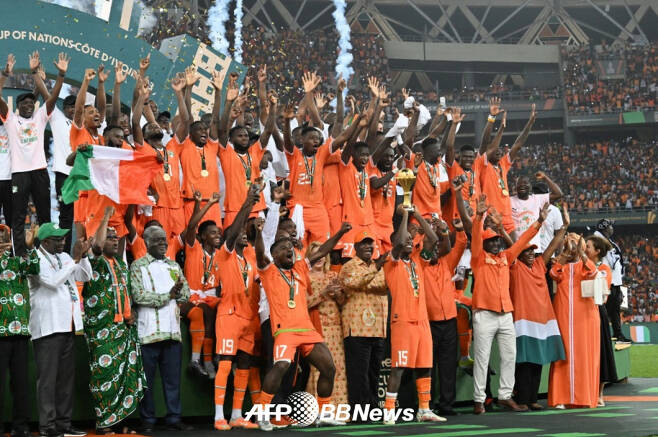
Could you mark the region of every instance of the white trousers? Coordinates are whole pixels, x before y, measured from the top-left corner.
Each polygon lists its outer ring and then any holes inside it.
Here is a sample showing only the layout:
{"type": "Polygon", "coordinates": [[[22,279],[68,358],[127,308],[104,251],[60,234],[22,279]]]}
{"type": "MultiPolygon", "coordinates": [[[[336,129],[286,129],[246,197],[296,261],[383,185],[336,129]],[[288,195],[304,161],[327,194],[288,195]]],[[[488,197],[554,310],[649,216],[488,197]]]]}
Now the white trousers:
{"type": "Polygon", "coordinates": [[[474,385],[473,396],[474,402],[484,402],[486,397],[485,390],[491,349],[494,338],[496,339],[499,347],[500,363],[498,399],[503,400],[511,398],[515,382],[516,336],[512,313],[498,313],[486,310],[475,310],[473,316],[473,336],[474,364],[473,373],[474,385]]]}

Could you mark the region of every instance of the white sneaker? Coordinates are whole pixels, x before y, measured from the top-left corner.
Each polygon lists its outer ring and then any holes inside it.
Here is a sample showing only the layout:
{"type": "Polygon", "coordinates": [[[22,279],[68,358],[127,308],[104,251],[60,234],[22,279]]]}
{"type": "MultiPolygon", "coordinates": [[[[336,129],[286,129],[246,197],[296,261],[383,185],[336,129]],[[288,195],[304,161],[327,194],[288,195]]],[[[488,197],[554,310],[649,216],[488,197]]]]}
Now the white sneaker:
{"type": "Polygon", "coordinates": [[[416,417],[418,422],[443,422],[447,421],[447,419],[443,417],[439,416],[430,410],[419,410],[417,413],[416,417]]]}
{"type": "Polygon", "coordinates": [[[559,404],[555,406],[555,409],[562,410],[566,409],[564,404],[559,404]]]}
{"type": "Polygon", "coordinates": [[[382,421],[383,425],[395,425],[396,423],[394,410],[388,410],[384,409],[383,412],[383,417],[382,421]]]}
{"type": "Polygon", "coordinates": [[[265,420],[261,421],[258,421],[256,422],[261,431],[271,431],[273,430],[273,426],[270,422],[269,420],[265,420]]]}
{"type": "Polygon", "coordinates": [[[345,426],[346,422],[330,418],[322,418],[318,417],[315,422],[315,426],[319,427],[322,426],[345,426]]]}
{"type": "Polygon", "coordinates": [[[208,378],[212,380],[214,380],[216,375],[216,371],[212,361],[204,361],[203,366],[206,371],[208,374],[208,378]]]}

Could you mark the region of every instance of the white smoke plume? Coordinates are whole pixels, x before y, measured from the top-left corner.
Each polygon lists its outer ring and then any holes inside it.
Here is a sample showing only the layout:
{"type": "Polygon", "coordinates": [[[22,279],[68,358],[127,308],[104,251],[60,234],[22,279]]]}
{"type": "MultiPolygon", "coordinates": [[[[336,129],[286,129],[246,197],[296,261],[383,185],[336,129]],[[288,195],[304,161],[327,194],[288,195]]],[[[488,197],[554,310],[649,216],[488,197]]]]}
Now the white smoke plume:
{"type": "Polygon", "coordinates": [[[243,8],[243,0],[236,0],[236,4],[234,12],[235,26],[234,51],[234,59],[238,62],[242,63],[242,30],[243,8]]]}
{"type": "Polygon", "coordinates": [[[157,24],[158,20],[154,12],[152,7],[147,6],[140,0],[136,3],[138,3],[141,9],[140,19],[139,20],[138,30],[137,34],[141,36],[150,33],[157,24]]]}
{"type": "Polygon", "coordinates": [[[348,83],[355,70],[350,66],[354,56],[350,52],[352,48],[350,41],[350,28],[345,17],[346,0],[332,0],[336,9],[333,13],[336,29],[339,35],[339,40],[338,42],[340,50],[336,63],[336,68],[335,68],[337,77],[341,75],[348,83]]]}
{"type": "Polygon", "coordinates": [[[65,7],[77,10],[81,12],[87,13],[95,16],[96,14],[94,0],[47,0],[48,2],[59,5],[65,7]]]}
{"type": "Polygon", "coordinates": [[[229,43],[226,38],[225,29],[225,24],[229,17],[228,8],[229,0],[214,0],[213,5],[208,10],[208,15],[209,39],[211,40],[213,48],[223,55],[228,56],[229,43]]]}

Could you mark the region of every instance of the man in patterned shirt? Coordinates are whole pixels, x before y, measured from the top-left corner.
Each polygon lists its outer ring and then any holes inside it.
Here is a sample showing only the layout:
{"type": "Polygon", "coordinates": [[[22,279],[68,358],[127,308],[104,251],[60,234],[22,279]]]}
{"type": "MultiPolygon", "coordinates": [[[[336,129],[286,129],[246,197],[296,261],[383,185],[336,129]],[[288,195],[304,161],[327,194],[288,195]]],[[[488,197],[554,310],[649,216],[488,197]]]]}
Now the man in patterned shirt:
{"type": "Polygon", "coordinates": [[[146,374],[147,388],[140,406],[140,414],[142,421],[142,433],[152,433],[156,420],[155,402],[153,392],[156,369],[159,367],[165,395],[167,414],[165,421],[168,429],[186,431],[193,429],[181,421],[180,381],[182,352],[179,303],[185,303],[189,298],[189,287],[181,269],[177,263],[165,257],[168,248],[167,235],[161,227],[153,226],[145,229],[143,237],[147,247],[148,254],[131,264],[130,275],[134,302],[136,306],[139,341],[141,345],[144,370],[146,374]]]}
{"type": "MultiPolygon", "coordinates": [[[[3,389],[8,369],[12,379],[11,386],[14,413],[11,433],[11,437],[29,437],[30,405],[28,375],[28,352],[30,335],[29,324],[29,291],[27,275],[39,274],[39,260],[34,251],[29,251],[26,257],[12,257],[12,247],[9,227],[0,224],[0,363],[0,397],[4,396],[3,389]]],[[[26,245],[31,249],[33,232],[27,231],[26,236],[26,245]]],[[[0,424],[5,421],[0,418],[0,424]]]]}

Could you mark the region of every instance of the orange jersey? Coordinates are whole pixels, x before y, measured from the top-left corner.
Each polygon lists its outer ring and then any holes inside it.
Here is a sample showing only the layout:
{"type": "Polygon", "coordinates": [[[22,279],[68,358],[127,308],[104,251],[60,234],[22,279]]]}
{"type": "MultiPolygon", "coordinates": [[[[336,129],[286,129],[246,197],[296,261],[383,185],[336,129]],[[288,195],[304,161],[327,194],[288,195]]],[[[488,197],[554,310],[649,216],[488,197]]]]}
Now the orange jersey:
{"type": "Polygon", "coordinates": [[[329,158],[324,166],[323,185],[324,204],[328,212],[332,208],[341,206],[341,195],[339,187],[339,169],[340,153],[334,153],[329,158]]]}
{"type": "MultiPolygon", "coordinates": [[[[439,160],[436,164],[432,165],[423,160],[417,171],[415,183],[413,189],[413,202],[418,212],[424,217],[428,217],[432,214],[437,214],[441,217],[441,194],[448,190],[450,186],[443,163],[439,160]]],[[[413,163],[415,159],[415,154],[412,154],[411,158],[407,163],[413,163]]]]}
{"type": "MultiPolygon", "coordinates": [[[[142,237],[138,235],[136,235],[133,241],[128,243],[129,244],[129,248],[133,256],[134,260],[136,260],[146,255],[147,253],[147,249],[144,241],[142,237]]],[[[175,261],[177,253],[184,248],[184,246],[180,236],[174,236],[176,237],[169,238],[167,251],[165,256],[169,259],[175,261]]]]}
{"type": "Polygon", "coordinates": [[[437,264],[430,264],[424,269],[425,287],[427,294],[427,307],[429,320],[434,321],[448,320],[457,317],[455,298],[456,289],[452,278],[466,246],[467,240],[466,234],[462,231],[457,233],[456,238],[455,246],[448,254],[443,257],[439,258],[437,264]]]}
{"type": "Polygon", "coordinates": [[[374,223],[374,217],[371,196],[370,181],[366,167],[362,171],[358,171],[352,163],[350,158],[350,163],[344,164],[341,159],[339,166],[340,190],[343,203],[343,221],[349,222],[353,225],[367,226],[374,223]]]}
{"type": "MultiPolygon", "coordinates": [[[[260,163],[266,150],[261,147],[260,142],[256,141],[249,149],[247,154],[243,155],[237,153],[232,145],[224,146],[220,145],[218,153],[224,175],[226,187],[224,203],[224,207],[225,211],[236,212],[240,210],[247,196],[250,183],[261,176],[260,163]]],[[[252,209],[253,212],[261,211],[266,208],[262,192],[259,201],[252,209]]]]}
{"type": "Polygon", "coordinates": [[[511,213],[512,215],[507,176],[512,164],[509,153],[505,155],[500,159],[499,164],[496,166],[488,162],[486,153],[477,157],[473,164],[473,168],[480,177],[480,184],[482,191],[487,197],[487,203],[493,207],[505,218],[511,219],[511,213]]]}
{"type": "Polygon", "coordinates": [[[122,205],[116,203],[106,196],[100,194],[95,190],[87,191],[85,228],[88,237],[93,236],[98,228],[104,216],[106,207],[111,206],[114,208],[114,213],[110,218],[107,226],[115,229],[119,237],[126,235],[127,231],[124,221],[125,210],[127,209],[127,205],[122,205]]]}
{"type": "MultiPolygon", "coordinates": [[[[474,213],[476,209],[476,204],[481,192],[479,174],[472,167],[470,171],[466,171],[455,161],[452,166],[447,167],[450,182],[459,176],[464,175],[466,176],[466,180],[462,185],[462,191],[461,189],[462,198],[469,203],[474,213]]],[[[456,207],[456,198],[453,196],[451,201],[455,215],[459,215],[456,207]]]]}
{"type": "Polygon", "coordinates": [[[215,288],[219,285],[219,268],[218,251],[214,250],[212,254],[207,253],[200,242],[195,240],[193,246],[185,245],[185,258],[184,273],[188,283],[191,293],[196,294],[202,297],[212,296],[216,296],[215,288]]]}
{"type": "MultiPolygon", "coordinates": [[[[158,200],[156,206],[158,207],[175,209],[182,208],[183,203],[182,201],[180,179],[180,154],[182,145],[177,142],[175,135],[167,144],[161,152],[165,161],[161,169],[154,177],[151,184],[158,194],[158,200]]],[[[147,145],[143,152],[150,153],[155,151],[152,147],[147,145]]]]}
{"type": "Polygon", "coordinates": [[[270,308],[270,314],[272,331],[275,337],[280,333],[291,332],[309,331],[314,330],[308,311],[307,298],[310,289],[309,268],[306,258],[296,262],[291,270],[284,270],[271,263],[264,269],[259,269],[259,273],[263,287],[265,291],[270,308]],[[292,291],[294,304],[289,304],[292,287],[292,291]]]}
{"type": "Polygon", "coordinates": [[[239,256],[235,250],[229,251],[224,244],[216,253],[221,268],[218,272],[219,281],[221,285],[221,298],[217,310],[217,315],[226,315],[235,314],[246,319],[250,320],[254,317],[258,318],[258,305],[260,294],[260,289],[255,281],[256,273],[256,267],[255,260],[250,258],[247,252],[243,253],[243,257],[239,256]]]}
{"type": "Polygon", "coordinates": [[[325,166],[327,162],[332,155],[331,150],[332,138],[328,138],[323,145],[318,148],[315,155],[311,157],[304,156],[301,150],[294,148],[293,153],[286,152],[286,156],[290,172],[288,178],[290,180],[291,202],[292,205],[300,204],[305,207],[317,207],[324,206],[324,193],[323,184],[325,180],[325,166]]]}
{"type": "MultiPolygon", "coordinates": [[[[393,232],[393,216],[395,211],[396,191],[397,183],[394,176],[386,185],[379,189],[372,191],[371,198],[374,216],[374,222],[378,231],[384,235],[377,235],[385,241],[390,241],[390,236],[393,232]]],[[[374,177],[381,178],[385,174],[370,162],[368,166],[369,177],[374,177]]]]}
{"type": "Polygon", "coordinates": [[[188,199],[193,199],[195,189],[200,192],[204,200],[210,199],[213,193],[219,193],[219,178],[217,162],[216,158],[218,153],[219,143],[209,139],[206,143],[204,147],[197,147],[188,136],[181,145],[180,158],[180,162],[183,174],[182,197],[188,199]],[[205,172],[203,168],[203,162],[205,162],[205,172]]]}
{"type": "MultiPolygon", "coordinates": [[[[97,144],[104,145],[104,138],[101,136],[94,137],[86,127],[79,128],[73,122],[70,129],[70,139],[71,151],[75,151],[80,144],[97,144]]],[[[74,221],[77,223],[85,223],[87,216],[87,198],[89,191],[83,191],[79,193],[79,199],[74,204],[74,221]]]]}
{"type": "Polygon", "coordinates": [[[427,311],[423,269],[428,265],[427,261],[421,258],[420,254],[420,250],[416,249],[411,255],[409,260],[396,259],[391,256],[384,265],[384,271],[386,282],[392,296],[391,305],[391,323],[400,321],[407,322],[419,322],[428,321],[428,315],[427,311]]]}

